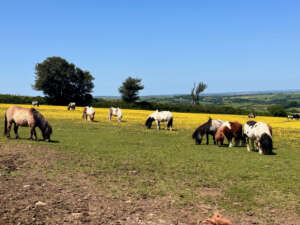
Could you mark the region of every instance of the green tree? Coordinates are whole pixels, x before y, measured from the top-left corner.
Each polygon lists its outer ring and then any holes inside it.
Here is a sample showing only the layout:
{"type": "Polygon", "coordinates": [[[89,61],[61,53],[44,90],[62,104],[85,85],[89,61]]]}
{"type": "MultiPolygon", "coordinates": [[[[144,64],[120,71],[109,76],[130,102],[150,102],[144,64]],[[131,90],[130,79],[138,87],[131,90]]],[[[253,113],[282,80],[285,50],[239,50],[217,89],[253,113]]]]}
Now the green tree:
{"type": "Polygon", "coordinates": [[[43,91],[46,97],[48,102],[52,104],[62,105],[66,105],[70,102],[75,102],[79,105],[85,105],[90,103],[92,99],[91,93],[94,86],[93,82],[94,78],[88,71],[84,71],[77,67],[73,64],[60,57],[49,57],[41,63],[36,64],[35,69],[35,82],[33,86],[35,90],[43,91]]]}
{"type": "Polygon", "coordinates": [[[141,79],[134,78],[130,77],[128,77],[122,84],[122,85],[119,89],[120,94],[121,92],[122,98],[125,102],[134,102],[139,99],[138,93],[139,91],[144,89],[144,87],[141,83],[141,79]]]}
{"type": "Polygon", "coordinates": [[[279,105],[272,105],[274,106],[269,106],[267,109],[273,117],[274,116],[279,117],[283,117],[287,116],[287,112],[285,110],[283,106],[279,105]]]}
{"type": "Polygon", "coordinates": [[[191,90],[192,103],[195,104],[199,104],[200,94],[201,93],[207,88],[207,85],[204,83],[203,82],[199,82],[197,86],[195,82],[194,85],[194,86],[191,90]]]}

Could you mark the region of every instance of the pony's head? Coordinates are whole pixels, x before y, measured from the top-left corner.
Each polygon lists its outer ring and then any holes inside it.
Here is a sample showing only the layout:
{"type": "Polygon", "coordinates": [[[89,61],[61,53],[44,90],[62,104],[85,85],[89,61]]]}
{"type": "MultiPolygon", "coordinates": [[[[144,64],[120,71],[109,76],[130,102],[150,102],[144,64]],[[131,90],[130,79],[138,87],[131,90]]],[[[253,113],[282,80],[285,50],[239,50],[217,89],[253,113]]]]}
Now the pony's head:
{"type": "Polygon", "coordinates": [[[203,129],[199,129],[200,127],[196,129],[192,135],[192,137],[195,141],[196,146],[197,145],[200,145],[202,142],[203,137],[205,133],[203,129]]]}
{"type": "Polygon", "coordinates": [[[212,120],[210,116],[208,120],[208,121],[197,128],[192,135],[192,137],[195,141],[196,146],[197,145],[200,145],[202,141],[203,137],[209,130],[212,125],[212,120]]]}
{"type": "Polygon", "coordinates": [[[149,130],[151,128],[152,124],[152,123],[155,119],[151,116],[149,116],[146,121],[145,124],[145,125],[149,130]]]}
{"type": "Polygon", "coordinates": [[[93,114],[88,115],[90,120],[93,121],[94,121],[95,113],[91,113],[93,114]]]}
{"type": "Polygon", "coordinates": [[[50,142],[50,137],[52,133],[52,129],[51,125],[47,122],[46,122],[44,127],[43,128],[45,129],[42,129],[42,133],[44,141],[46,141],[50,142]]]}
{"type": "Polygon", "coordinates": [[[263,133],[259,139],[258,144],[259,146],[262,150],[264,155],[272,154],[273,146],[272,139],[268,134],[264,133],[264,135],[263,133]]]}
{"type": "Polygon", "coordinates": [[[217,131],[215,135],[215,139],[219,147],[223,145],[225,137],[224,130],[223,128],[225,127],[220,127],[217,131]]]}

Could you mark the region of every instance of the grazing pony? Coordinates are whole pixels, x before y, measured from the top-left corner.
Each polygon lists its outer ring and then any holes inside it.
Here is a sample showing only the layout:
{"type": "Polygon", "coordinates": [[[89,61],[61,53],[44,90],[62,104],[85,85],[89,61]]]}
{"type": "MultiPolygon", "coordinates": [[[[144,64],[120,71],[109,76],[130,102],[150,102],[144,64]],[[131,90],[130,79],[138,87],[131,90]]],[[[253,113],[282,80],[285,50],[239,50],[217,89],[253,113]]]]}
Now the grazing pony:
{"type": "Polygon", "coordinates": [[[212,135],[213,137],[214,144],[216,144],[215,137],[215,135],[218,129],[223,123],[223,121],[219,120],[212,120],[210,117],[208,121],[197,128],[192,135],[192,138],[195,139],[195,143],[196,145],[200,145],[202,141],[204,135],[206,135],[206,143],[208,146],[209,142],[209,135],[212,135]]]}
{"type": "Polygon", "coordinates": [[[112,120],[111,119],[112,116],[116,116],[117,117],[119,122],[121,121],[122,117],[122,111],[119,107],[117,108],[112,107],[109,109],[108,116],[108,120],[112,120]]]}
{"type": "Polygon", "coordinates": [[[225,137],[227,138],[229,145],[229,147],[232,147],[232,139],[235,138],[235,146],[238,146],[241,140],[243,140],[243,137],[242,126],[240,123],[236,122],[225,122],[217,131],[215,137],[216,140],[219,146],[223,145],[225,137]]]}
{"type": "Polygon", "coordinates": [[[85,108],[84,106],[83,115],[82,117],[86,120],[90,121],[94,121],[95,111],[93,107],[86,106],[85,108]]]}
{"type": "Polygon", "coordinates": [[[254,112],[249,114],[248,113],[248,118],[255,118],[256,117],[256,113],[254,112]]]}
{"type": "Polygon", "coordinates": [[[291,114],[293,115],[288,115],[288,117],[286,118],[293,120],[293,119],[298,120],[299,120],[300,117],[299,114],[291,114]]]}
{"type": "Polygon", "coordinates": [[[260,154],[272,154],[273,147],[272,138],[272,127],[267,124],[262,122],[249,121],[245,123],[244,128],[244,134],[246,138],[248,152],[250,152],[250,141],[251,139],[252,149],[255,150],[255,148],[258,148],[260,154]]]}
{"type": "Polygon", "coordinates": [[[37,135],[35,129],[37,127],[39,127],[42,133],[42,134],[44,141],[49,141],[50,143],[50,136],[52,133],[52,128],[48,122],[45,118],[40,112],[33,108],[24,108],[17,106],[10,106],[12,107],[8,108],[5,114],[4,123],[4,135],[6,135],[9,139],[10,135],[10,131],[13,124],[14,124],[14,131],[17,139],[19,138],[18,131],[18,127],[20,126],[24,127],[29,126],[31,131],[29,140],[30,139],[32,139],[33,134],[36,141],[37,139],[37,135]]]}
{"type": "Polygon", "coordinates": [[[151,114],[150,114],[145,123],[145,127],[146,125],[148,129],[150,129],[152,125],[152,122],[155,121],[157,125],[157,128],[159,131],[160,127],[160,122],[167,122],[167,125],[165,129],[170,129],[170,131],[172,131],[173,119],[172,113],[169,111],[163,111],[159,112],[157,109],[156,111],[151,114]]]}
{"type": "Polygon", "coordinates": [[[70,102],[68,105],[67,110],[68,108],[68,112],[70,109],[75,110],[76,106],[76,103],[74,102],[70,102]]]}
{"type": "Polygon", "coordinates": [[[32,101],[32,106],[36,106],[39,107],[39,102],[37,101],[32,101]]]}

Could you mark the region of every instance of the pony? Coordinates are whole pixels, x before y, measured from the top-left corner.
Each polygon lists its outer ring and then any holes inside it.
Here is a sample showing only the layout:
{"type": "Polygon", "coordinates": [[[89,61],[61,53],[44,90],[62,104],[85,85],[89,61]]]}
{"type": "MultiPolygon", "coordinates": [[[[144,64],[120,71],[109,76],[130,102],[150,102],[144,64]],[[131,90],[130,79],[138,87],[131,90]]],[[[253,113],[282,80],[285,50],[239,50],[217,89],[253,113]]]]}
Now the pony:
{"type": "Polygon", "coordinates": [[[119,107],[117,108],[112,107],[109,109],[108,116],[108,120],[112,120],[111,119],[112,116],[116,116],[117,117],[119,122],[121,121],[122,117],[122,111],[119,107]]]}
{"type": "Polygon", "coordinates": [[[223,121],[219,120],[212,120],[210,117],[209,120],[205,123],[201,125],[196,129],[192,135],[192,137],[195,141],[196,146],[197,145],[200,145],[202,141],[204,135],[206,135],[206,143],[208,146],[209,142],[209,135],[212,135],[213,137],[214,144],[216,144],[215,137],[215,135],[218,129],[223,123],[223,121]]]}
{"type": "Polygon", "coordinates": [[[228,122],[223,123],[221,127],[219,127],[216,133],[215,138],[217,142],[219,147],[222,145],[223,145],[225,137],[227,138],[229,144],[229,148],[233,146],[232,141],[233,137],[235,140],[235,146],[238,146],[241,140],[243,140],[242,124],[241,124],[237,122],[230,122],[226,121],[228,122]]]}
{"type": "Polygon", "coordinates": [[[244,128],[244,134],[246,138],[248,152],[250,152],[250,142],[251,140],[252,148],[253,150],[258,149],[260,154],[272,154],[273,147],[272,136],[272,127],[265,123],[261,122],[251,121],[249,121],[245,123],[244,128]]]}
{"type": "Polygon", "coordinates": [[[94,121],[95,111],[93,107],[86,106],[85,108],[84,106],[83,115],[82,117],[86,120],[90,121],[94,121]]]}
{"type": "Polygon", "coordinates": [[[39,107],[39,102],[37,101],[32,101],[32,106],[36,106],[39,107]]]}
{"type": "Polygon", "coordinates": [[[10,137],[10,131],[13,124],[14,124],[14,131],[17,139],[19,138],[18,131],[19,126],[26,127],[30,127],[30,139],[32,139],[33,135],[36,141],[37,140],[37,136],[35,128],[37,127],[41,130],[44,141],[46,141],[50,142],[50,137],[52,133],[52,128],[48,121],[45,118],[40,112],[33,108],[24,108],[17,106],[12,106],[5,111],[4,126],[4,135],[6,135],[9,139],[10,137]]]}
{"type": "Polygon", "coordinates": [[[70,109],[75,110],[76,106],[76,103],[74,102],[70,102],[68,105],[67,110],[68,108],[68,112],[70,109]]]}
{"type": "Polygon", "coordinates": [[[300,117],[299,114],[291,114],[293,115],[288,115],[287,118],[293,120],[293,119],[298,120],[299,120],[300,117]]]}
{"type": "Polygon", "coordinates": [[[145,123],[145,126],[149,129],[151,128],[153,120],[154,121],[155,121],[157,126],[157,130],[161,129],[160,128],[160,122],[167,122],[167,125],[165,129],[170,129],[168,130],[172,131],[173,121],[173,116],[171,112],[169,111],[163,111],[159,112],[157,109],[156,111],[149,115],[145,123]]]}
{"type": "Polygon", "coordinates": [[[248,118],[255,118],[256,117],[256,113],[254,112],[249,114],[248,113],[248,118]]]}

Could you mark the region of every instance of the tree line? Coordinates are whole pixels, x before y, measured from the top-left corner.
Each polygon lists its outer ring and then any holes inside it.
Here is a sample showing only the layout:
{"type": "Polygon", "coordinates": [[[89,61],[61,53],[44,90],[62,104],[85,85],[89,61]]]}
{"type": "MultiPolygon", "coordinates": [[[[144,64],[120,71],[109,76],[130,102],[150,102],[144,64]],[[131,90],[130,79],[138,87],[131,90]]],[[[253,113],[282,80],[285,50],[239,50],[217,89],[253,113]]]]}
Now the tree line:
{"type": "MultiPolygon", "coordinates": [[[[75,66],[75,65],[60,57],[48,57],[42,62],[35,65],[35,81],[32,86],[34,90],[42,91],[45,97],[32,97],[9,95],[0,95],[0,102],[5,103],[30,103],[34,100],[38,100],[42,104],[66,105],[70,102],[76,102],[77,105],[85,105],[92,104],[99,107],[109,107],[116,104],[121,107],[127,108],[150,109],[170,110],[174,111],[183,112],[225,113],[240,114],[245,114],[249,113],[248,111],[243,109],[225,106],[199,106],[200,94],[207,88],[207,84],[200,82],[192,87],[190,95],[192,100],[192,105],[176,104],[163,104],[144,102],[146,101],[136,102],[139,98],[138,92],[143,89],[142,80],[138,78],[128,77],[118,89],[122,97],[122,101],[112,101],[97,99],[93,99],[92,94],[91,94],[94,87],[94,78],[89,71],[83,70],[75,66]]],[[[259,112],[259,114],[268,115],[284,116],[287,114],[281,106],[268,107],[268,112],[259,112]]]]}

